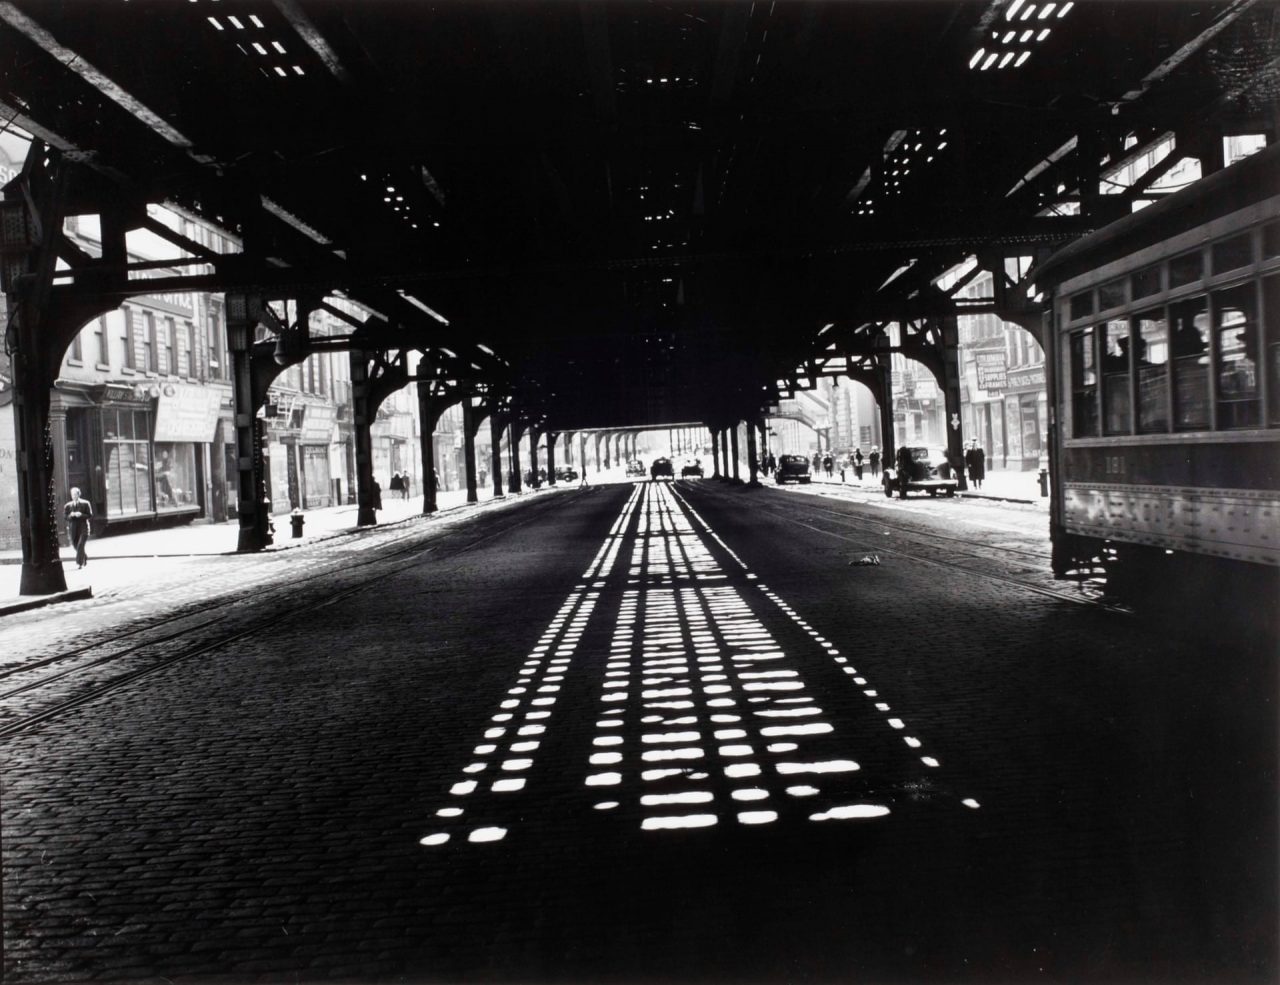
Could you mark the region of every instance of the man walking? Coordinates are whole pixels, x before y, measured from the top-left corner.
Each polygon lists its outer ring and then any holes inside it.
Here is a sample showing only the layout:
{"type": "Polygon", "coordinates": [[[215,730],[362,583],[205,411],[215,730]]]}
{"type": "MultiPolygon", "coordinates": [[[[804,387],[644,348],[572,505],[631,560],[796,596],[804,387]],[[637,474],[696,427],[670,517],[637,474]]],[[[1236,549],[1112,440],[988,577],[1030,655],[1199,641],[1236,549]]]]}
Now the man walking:
{"type": "Polygon", "coordinates": [[[77,487],[70,488],[71,500],[64,505],[64,514],[68,524],[68,536],[76,550],[76,559],[78,568],[83,568],[87,563],[86,545],[89,534],[92,509],[90,502],[81,498],[81,490],[77,487]]]}

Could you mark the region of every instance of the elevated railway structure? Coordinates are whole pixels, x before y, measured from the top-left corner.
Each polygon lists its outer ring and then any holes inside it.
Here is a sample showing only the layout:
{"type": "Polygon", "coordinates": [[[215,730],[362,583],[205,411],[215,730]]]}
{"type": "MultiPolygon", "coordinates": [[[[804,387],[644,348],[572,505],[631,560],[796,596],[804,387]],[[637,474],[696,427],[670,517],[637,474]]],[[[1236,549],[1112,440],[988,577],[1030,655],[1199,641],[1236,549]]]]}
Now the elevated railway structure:
{"type": "MultiPolygon", "coordinates": [[[[0,3],[0,117],[35,140],[21,174],[4,187],[0,267],[9,308],[5,339],[14,396],[25,594],[64,587],[58,558],[48,399],[63,353],[87,321],[142,292],[225,292],[233,376],[241,550],[260,549],[268,533],[258,413],[274,375],[324,346],[351,351],[361,523],[373,521],[368,424],[389,392],[417,381],[427,446],[431,421],[452,404],[464,405],[468,490],[476,491],[475,434],[484,421],[507,435],[517,484],[519,439],[545,440],[550,481],[559,436],[594,437],[618,461],[638,429],[693,422],[712,429],[717,472],[743,421],[753,475],[757,427],[769,406],[824,373],[843,373],[870,386],[883,411],[891,401],[885,361],[897,350],[930,366],[946,398],[951,452],[961,449],[955,319],[976,304],[934,286],[941,274],[969,256],[997,274],[992,298],[976,303],[1043,336],[1035,267],[1057,249],[1159,196],[1158,178],[1187,156],[1206,174],[1224,167],[1224,137],[1276,138],[1278,6],[1264,0],[820,2],[415,4],[316,0],[5,0],[0,3]],[[218,253],[156,221],[148,208],[159,205],[226,230],[242,247],[218,253]],[[1173,134],[1177,151],[1123,187],[1108,177],[1173,134]],[[144,263],[129,254],[128,235],[141,228],[168,241],[174,256],[144,263]],[[94,214],[102,228],[100,256],[62,234],[66,218],[94,214]],[[323,306],[351,323],[348,336],[311,338],[307,314],[323,306]],[[325,299],[344,296],[370,313],[357,320],[325,299]]],[[[424,509],[431,509],[435,479],[426,475],[424,509]]]]}

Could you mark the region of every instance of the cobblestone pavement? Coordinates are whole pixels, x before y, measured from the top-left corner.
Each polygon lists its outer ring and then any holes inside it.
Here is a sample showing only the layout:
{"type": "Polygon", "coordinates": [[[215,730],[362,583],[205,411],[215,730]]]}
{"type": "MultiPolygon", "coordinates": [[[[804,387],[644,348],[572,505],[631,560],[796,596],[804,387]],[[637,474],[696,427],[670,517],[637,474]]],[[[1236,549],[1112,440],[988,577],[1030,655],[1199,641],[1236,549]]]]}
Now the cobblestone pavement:
{"type": "MultiPolygon", "coordinates": [[[[824,501],[703,482],[606,486],[519,506],[502,523],[397,547],[360,569],[334,570],[299,591],[300,604],[245,638],[148,674],[6,740],[2,807],[7,980],[212,981],[1271,981],[1276,974],[1275,670],[1269,653],[1209,648],[1179,633],[1048,593],[1011,555],[998,571],[935,563],[922,553],[924,519],[872,530],[870,506],[843,503],[832,517],[824,501]],[[882,565],[848,564],[879,549],[882,565]]],[[[957,517],[941,516],[940,532],[959,537],[957,517]]]]}

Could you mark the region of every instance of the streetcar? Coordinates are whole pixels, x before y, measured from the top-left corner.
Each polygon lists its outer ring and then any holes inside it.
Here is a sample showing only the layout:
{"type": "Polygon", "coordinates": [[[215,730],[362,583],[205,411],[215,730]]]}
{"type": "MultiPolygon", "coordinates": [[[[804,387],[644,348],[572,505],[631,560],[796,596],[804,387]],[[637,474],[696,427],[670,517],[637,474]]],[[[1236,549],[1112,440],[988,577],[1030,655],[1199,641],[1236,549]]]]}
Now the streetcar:
{"type": "Polygon", "coordinates": [[[1280,576],[1280,146],[1274,145],[1069,245],[1045,261],[1034,277],[1050,306],[1046,359],[1055,418],[1049,435],[1053,489],[1050,510],[1054,572],[1063,577],[1104,568],[1108,587],[1122,593],[1171,598],[1173,587],[1187,589],[1206,609],[1218,600],[1233,607],[1221,618],[1232,618],[1244,609],[1260,626],[1272,619],[1280,576]]]}

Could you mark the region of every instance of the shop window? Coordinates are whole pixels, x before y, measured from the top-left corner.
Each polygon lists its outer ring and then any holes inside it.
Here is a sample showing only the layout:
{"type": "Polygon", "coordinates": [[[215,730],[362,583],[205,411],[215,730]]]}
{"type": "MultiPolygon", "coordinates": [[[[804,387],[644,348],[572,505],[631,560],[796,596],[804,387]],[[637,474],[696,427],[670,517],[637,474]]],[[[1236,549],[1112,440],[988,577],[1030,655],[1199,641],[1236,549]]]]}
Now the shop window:
{"type": "Polygon", "coordinates": [[[1094,328],[1090,328],[1068,335],[1071,389],[1072,393],[1072,432],[1074,437],[1096,436],[1098,432],[1097,381],[1094,346],[1094,328]]]}
{"type": "Polygon", "coordinates": [[[1134,299],[1146,297],[1159,293],[1161,289],[1161,266],[1157,264],[1136,272],[1131,276],[1131,292],[1134,299]]]}
{"type": "Polygon", "coordinates": [[[1086,317],[1092,314],[1094,310],[1094,301],[1092,291],[1085,291],[1073,295],[1070,299],[1070,320],[1075,320],[1086,317]]]}
{"type": "Polygon", "coordinates": [[[1138,397],[1137,430],[1142,433],[1156,433],[1169,431],[1169,412],[1168,370],[1169,354],[1168,325],[1162,308],[1138,314],[1135,320],[1136,342],[1135,353],[1138,397]]]}
{"type": "Polygon", "coordinates": [[[1197,282],[1203,277],[1203,258],[1199,250],[1173,258],[1169,264],[1169,285],[1171,289],[1197,282]]]}
{"type": "Polygon", "coordinates": [[[1131,396],[1130,391],[1131,353],[1130,325],[1128,319],[1114,319],[1105,323],[1102,336],[1102,358],[1101,362],[1103,394],[1104,433],[1111,435],[1131,433],[1131,396]]]}
{"type": "Polygon", "coordinates": [[[1215,322],[1215,339],[1217,351],[1217,425],[1223,429],[1255,427],[1260,424],[1260,386],[1258,376],[1259,334],[1255,288],[1252,282],[1236,288],[1217,292],[1213,295],[1215,322]]]}
{"type": "Polygon", "coordinates": [[[156,509],[161,512],[198,506],[195,445],[191,443],[173,443],[157,442],[155,446],[156,509]]]}
{"type": "Polygon", "coordinates": [[[1123,306],[1127,301],[1124,279],[1117,279],[1104,284],[1099,287],[1099,310],[1108,310],[1123,306]]]}
{"type": "Polygon", "coordinates": [[[1170,307],[1171,348],[1174,396],[1174,430],[1206,430],[1210,425],[1208,389],[1209,371],[1209,319],[1206,297],[1197,297],[1170,307]]]}
{"type": "Polygon", "coordinates": [[[1252,234],[1246,233],[1214,244],[1211,249],[1213,274],[1218,274],[1252,265],[1252,234]]]}
{"type": "Polygon", "coordinates": [[[149,434],[150,430],[149,413],[145,411],[107,409],[102,412],[103,423],[107,516],[123,516],[152,511],[152,502],[149,434]]]}
{"type": "Polygon", "coordinates": [[[1268,387],[1269,412],[1268,419],[1271,426],[1280,425],[1280,276],[1271,276],[1262,281],[1264,310],[1266,314],[1266,336],[1268,344],[1268,364],[1269,368],[1268,387]]]}

